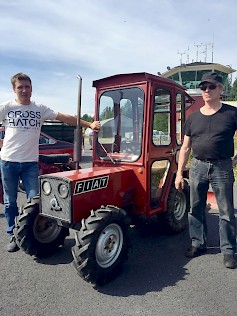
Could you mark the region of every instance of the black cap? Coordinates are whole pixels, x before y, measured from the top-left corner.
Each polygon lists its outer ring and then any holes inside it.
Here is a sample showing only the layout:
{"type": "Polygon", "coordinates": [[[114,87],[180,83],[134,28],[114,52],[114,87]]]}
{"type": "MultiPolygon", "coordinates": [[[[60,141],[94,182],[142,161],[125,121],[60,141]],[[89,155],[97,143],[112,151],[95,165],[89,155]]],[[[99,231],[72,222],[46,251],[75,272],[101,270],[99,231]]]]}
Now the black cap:
{"type": "Polygon", "coordinates": [[[207,72],[209,73],[204,73],[203,77],[202,75],[201,84],[200,82],[199,86],[205,83],[206,82],[207,82],[211,83],[216,84],[218,83],[223,85],[223,80],[222,76],[218,74],[215,72],[207,72]]]}

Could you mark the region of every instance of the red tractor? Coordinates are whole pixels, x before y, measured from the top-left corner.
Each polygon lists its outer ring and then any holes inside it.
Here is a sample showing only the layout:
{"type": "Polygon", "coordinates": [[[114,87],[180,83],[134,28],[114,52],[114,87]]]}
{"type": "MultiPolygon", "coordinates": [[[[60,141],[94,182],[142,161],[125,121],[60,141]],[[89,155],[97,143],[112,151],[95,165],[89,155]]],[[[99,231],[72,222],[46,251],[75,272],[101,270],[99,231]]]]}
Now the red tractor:
{"type": "Polygon", "coordinates": [[[174,188],[174,181],[177,169],[177,159],[182,140],[182,135],[186,109],[191,105],[193,100],[186,93],[184,87],[168,79],[146,73],[133,73],[117,75],[94,81],[93,85],[96,89],[95,118],[101,122],[101,129],[98,133],[94,133],[93,146],[93,160],[91,168],[74,170],[40,176],[40,196],[33,199],[20,209],[20,213],[16,220],[15,234],[18,244],[26,253],[40,257],[50,255],[61,245],[68,234],[70,228],[75,230],[75,244],[72,249],[74,264],[80,276],[87,281],[96,284],[104,284],[113,278],[118,274],[127,255],[128,249],[128,233],[130,225],[135,224],[141,219],[148,219],[152,217],[159,217],[171,232],[178,233],[186,227],[189,208],[189,187],[186,181],[184,190],[180,193],[174,188]]]}

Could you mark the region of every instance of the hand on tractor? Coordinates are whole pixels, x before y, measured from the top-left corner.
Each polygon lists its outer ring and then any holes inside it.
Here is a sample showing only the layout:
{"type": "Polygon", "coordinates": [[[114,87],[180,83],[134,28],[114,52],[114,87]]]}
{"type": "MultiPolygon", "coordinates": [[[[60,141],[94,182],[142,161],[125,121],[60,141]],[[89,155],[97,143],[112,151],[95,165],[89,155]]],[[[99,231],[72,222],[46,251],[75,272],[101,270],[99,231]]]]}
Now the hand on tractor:
{"type": "Polygon", "coordinates": [[[100,130],[101,126],[100,121],[95,121],[91,123],[90,126],[91,129],[97,132],[100,130]]]}
{"type": "Polygon", "coordinates": [[[175,183],[175,187],[180,193],[184,188],[184,180],[182,176],[183,175],[176,175],[175,183]]]}

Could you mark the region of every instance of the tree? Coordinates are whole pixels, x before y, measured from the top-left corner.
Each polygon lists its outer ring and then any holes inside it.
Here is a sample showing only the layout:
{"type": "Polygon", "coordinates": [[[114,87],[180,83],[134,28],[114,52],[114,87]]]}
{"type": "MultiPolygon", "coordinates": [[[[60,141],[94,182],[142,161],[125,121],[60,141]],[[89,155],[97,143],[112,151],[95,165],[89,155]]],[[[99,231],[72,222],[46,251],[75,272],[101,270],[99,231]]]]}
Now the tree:
{"type": "Polygon", "coordinates": [[[227,79],[224,85],[224,92],[223,90],[222,100],[230,100],[231,98],[231,90],[232,88],[231,84],[231,80],[228,76],[227,79]]]}
{"type": "Polygon", "coordinates": [[[81,119],[89,122],[93,122],[94,121],[92,116],[88,115],[89,114],[85,114],[80,118],[83,118],[81,119]]]}
{"type": "Polygon", "coordinates": [[[230,96],[232,101],[237,101],[237,78],[236,78],[233,84],[231,91],[231,95],[230,96]]]}
{"type": "Polygon", "coordinates": [[[100,114],[100,120],[104,120],[107,119],[112,118],[114,117],[114,113],[113,108],[109,107],[111,106],[106,106],[100,114]]]}

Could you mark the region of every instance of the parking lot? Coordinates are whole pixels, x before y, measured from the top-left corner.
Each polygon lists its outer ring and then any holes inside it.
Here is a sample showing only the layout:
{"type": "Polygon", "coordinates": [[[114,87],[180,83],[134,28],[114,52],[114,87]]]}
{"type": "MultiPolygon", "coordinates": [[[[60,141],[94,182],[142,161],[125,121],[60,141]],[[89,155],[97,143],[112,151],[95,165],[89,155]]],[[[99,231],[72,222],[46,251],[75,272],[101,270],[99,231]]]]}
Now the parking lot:
{"type": "MultiPolygon", "coordinates": [[[[216,210],[210,209],[207,214],[209,233],[209,247],[206,255],[191,260],[183,256],[184,251],[189,245],[189,239],[187,230],[179,235],[166,236],[157,222],[153,222],[135,227],[131,227],[130,235],[131,241],[131,246],[128,259],[122,272],[117,279],[103,287],[95,288],[81,279],[72,264],[71,248],[74,243],[74,232],[72,231],[65,241],[65,245],[52,257],[43,259],[32,258],[21,251],[14,253],[8,253],[5,248],[8,241],[5,232],[5,222],[2,204],[0,210],[0,244],[1,250],[0,271],[0,316],[7,316],[57,316],[98,316],[136,316],[180,316],[235,316],[237,309],[237,270],[230,270],[223,267],[221,254],[219,252],[218,227],[218,215],[216,210]]],[[[83,155],[82,167],[88,167],[91,162],[91,152],[88,145],[83,155]]],[[[19,205],[25,202],[24,194],[19,194],[19,205]]]]}

